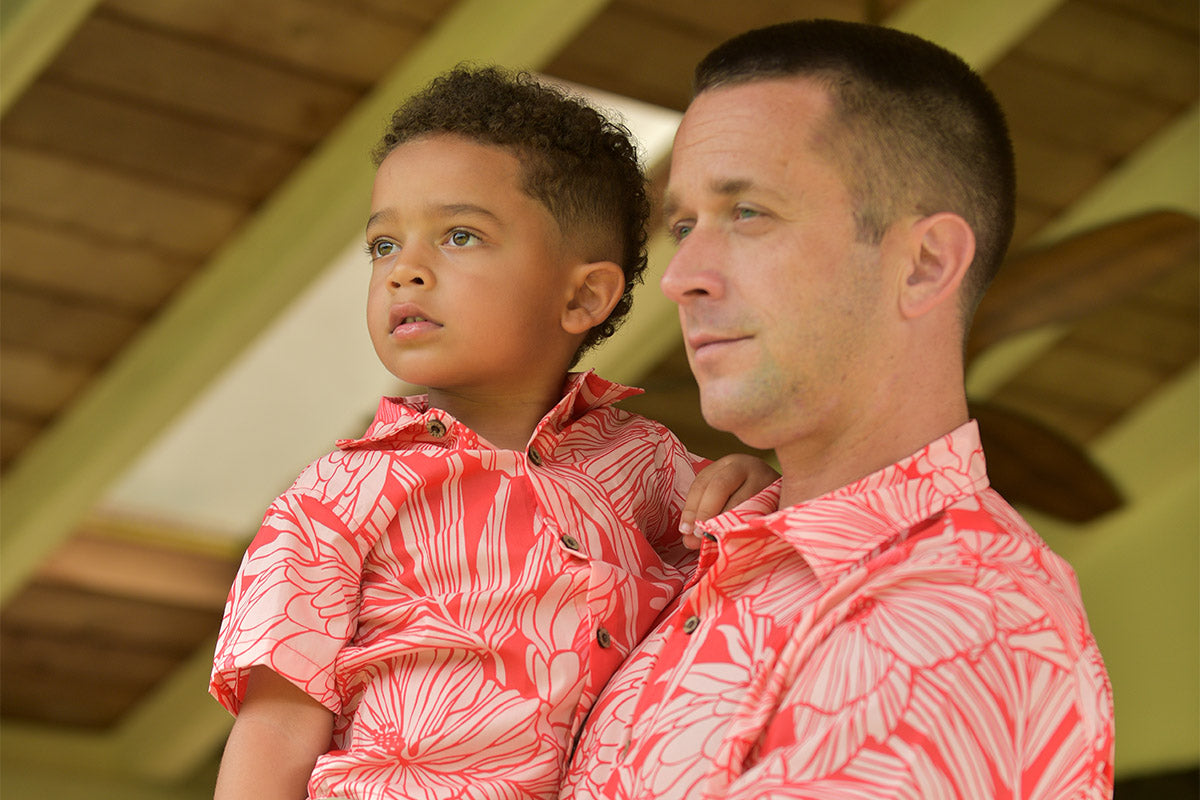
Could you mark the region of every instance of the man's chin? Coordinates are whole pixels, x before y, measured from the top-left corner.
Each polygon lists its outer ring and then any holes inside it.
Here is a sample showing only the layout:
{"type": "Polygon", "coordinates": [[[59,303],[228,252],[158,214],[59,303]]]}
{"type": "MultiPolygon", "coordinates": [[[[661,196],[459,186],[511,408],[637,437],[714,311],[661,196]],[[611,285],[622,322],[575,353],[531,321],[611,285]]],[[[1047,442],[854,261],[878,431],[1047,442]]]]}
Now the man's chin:
{"type": "Polygon", "coordinates": [[[736,397],[714,397],[712,392],[706,395],[702,388],[701,397],[701,411],[706,424],[713,429],[729,433],[735,436],[744,444],[755,449],[770,450],[774,448],[774,443],[767,433],[762,414],[753,412],[745,402],[740,402],[736,397]]]}

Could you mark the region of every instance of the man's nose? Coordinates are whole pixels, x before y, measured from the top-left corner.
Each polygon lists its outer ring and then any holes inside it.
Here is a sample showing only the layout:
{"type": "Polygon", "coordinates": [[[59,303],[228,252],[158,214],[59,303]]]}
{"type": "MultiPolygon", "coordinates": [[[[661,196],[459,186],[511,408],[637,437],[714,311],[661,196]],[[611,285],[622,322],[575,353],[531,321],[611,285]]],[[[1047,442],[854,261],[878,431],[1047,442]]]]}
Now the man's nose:
{"type": "Polygon", "coordinates": [[[721,272],[721,249],[705,232],[693,231],[682,241],[668,265],[660,282],[661,289],[667,297],[677,304],[682,305],[700,298],[717,298],[723,294],[723,278],[721,272]]]}

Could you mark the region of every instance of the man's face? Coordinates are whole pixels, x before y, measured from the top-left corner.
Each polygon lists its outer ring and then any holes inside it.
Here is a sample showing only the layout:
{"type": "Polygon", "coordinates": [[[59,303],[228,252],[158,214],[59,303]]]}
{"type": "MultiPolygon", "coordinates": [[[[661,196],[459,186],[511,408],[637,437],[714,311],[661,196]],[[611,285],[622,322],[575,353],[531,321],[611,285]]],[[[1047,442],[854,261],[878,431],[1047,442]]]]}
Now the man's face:
{"type": "Polygon", "coordinates": [[[666,200],[666,221],[679,245],[662,281],[663,291],[678,305],[689,361],[700,386],[703,414],[711,426],[734,433],[751,446],[778,449],[799,438],[832,444],[867,424],[864,393],[882,374],[884,323],[890,311],[879,261],[879,247],[858,241],[850,195],[837,169],[813,144],[831,105],[824,89],[803,78],[762,81],[709,90],[692,102],[676,136],[666,200]]]}

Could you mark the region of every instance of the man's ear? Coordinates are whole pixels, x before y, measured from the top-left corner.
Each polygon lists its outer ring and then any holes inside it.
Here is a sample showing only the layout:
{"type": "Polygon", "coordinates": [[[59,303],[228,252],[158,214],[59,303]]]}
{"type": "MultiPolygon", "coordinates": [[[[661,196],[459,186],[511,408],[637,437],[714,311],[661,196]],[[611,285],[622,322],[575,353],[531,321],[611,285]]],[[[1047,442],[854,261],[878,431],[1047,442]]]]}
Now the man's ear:
{"type": "Polygon", "coordinates": [[[958,290],[974,258],[975,246],[974,234],[968,223],[960,215],[943,212],[917,219],[908,231],[907,244],[907,257],[899,289],[900,312],[905,318],[912,319],[922,316],[949,299],[957,298],[958,290]]]}
{"type": "Polygon", "coordinates": [[[562,323],[564,330],[572,334],[582,334],[605,321],[621,298],[625,288],[624,272],[615,262],[602,261],[575,265],[570,288],[571,293],[563,312],[562,323]]]}

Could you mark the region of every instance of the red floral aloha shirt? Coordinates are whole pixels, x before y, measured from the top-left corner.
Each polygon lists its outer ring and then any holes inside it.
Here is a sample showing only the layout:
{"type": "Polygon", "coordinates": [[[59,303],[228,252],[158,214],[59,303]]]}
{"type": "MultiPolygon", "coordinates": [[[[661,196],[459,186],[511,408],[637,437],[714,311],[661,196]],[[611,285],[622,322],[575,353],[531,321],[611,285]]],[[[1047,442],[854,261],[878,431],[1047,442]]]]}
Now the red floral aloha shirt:
{"type": "Polygon", "coordinates": [[[271,506],[230,591],[209,690],[230,712],[237,713],[250,667],[264,664],[296,684],[336,714],[333,748],[318,760],[308,788],[313,798],[531,798],[556,796],[572,739],[611,673],[681,588],[694,557],[681,546],[677,525],[685,493],[702,461],[690,455],[663,426],[612,407],[612,403],[637,392],[588,374],[571,375],[563,399],[541,422],[525,451],[497,450],[444,412],[428,409],[423,398],[384,399],[364,439],[339,443],[340,450],[317,461],[271,506]]]}
{"type": "Polygon", "coordinates": [[[818,798],[822,799],[941,798],[1110,798],[1114,740],[1111,687],[1087,623],[1073,572],[989,486],[976,426],[970,422],[912,456],[819,499],[777,511],[778,487],[701,526],[713,537],[702,549],[698,573],[670,613],[619,670],[592,711],[561,796],[565,798],[818,798]]]}

